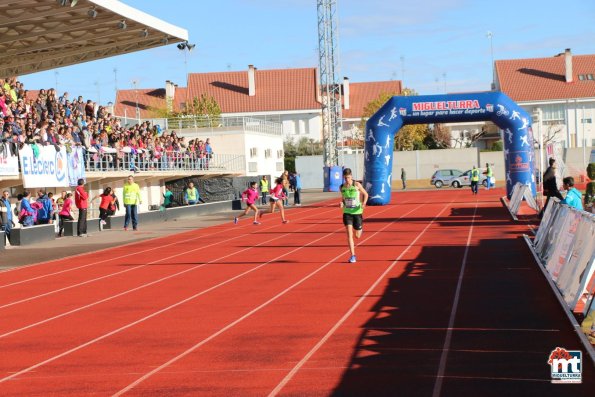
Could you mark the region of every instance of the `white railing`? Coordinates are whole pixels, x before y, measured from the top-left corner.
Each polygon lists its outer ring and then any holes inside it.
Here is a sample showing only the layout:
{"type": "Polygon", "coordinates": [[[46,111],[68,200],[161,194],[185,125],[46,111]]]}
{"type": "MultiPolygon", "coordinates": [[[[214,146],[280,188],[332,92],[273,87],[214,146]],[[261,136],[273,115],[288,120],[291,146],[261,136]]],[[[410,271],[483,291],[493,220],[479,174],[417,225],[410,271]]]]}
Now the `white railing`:
{"type": "Polygon", "coordinates": [[[230,128],[273,135],[282,135],[282,124],[278,121],[271,121],[269,117],[225,116],[212,117],[206,116],[183,116],[185,117],[142,119],[120,117],[126,125],[141,123],[147,121],[154,125],[158,125],[165,130],[193,130],[197,131],[202,130],[206,132],[215,132],[219,130],[230,129],[230,128]]]}
{"type": "Polygon", "coordinates": [[[135,153],[131,152],[118,151],[108,148],[97,151],[87,153],[85,163],[87,172],[110,172],[123,171],[132,172],[155,171],[210,171],[220,173],[230,173],[245,172],[245,156],[229,154],[213,154],[209,156],[186,152],[164,152],[160,153],[147,150],[142,150],[135,153]]]}

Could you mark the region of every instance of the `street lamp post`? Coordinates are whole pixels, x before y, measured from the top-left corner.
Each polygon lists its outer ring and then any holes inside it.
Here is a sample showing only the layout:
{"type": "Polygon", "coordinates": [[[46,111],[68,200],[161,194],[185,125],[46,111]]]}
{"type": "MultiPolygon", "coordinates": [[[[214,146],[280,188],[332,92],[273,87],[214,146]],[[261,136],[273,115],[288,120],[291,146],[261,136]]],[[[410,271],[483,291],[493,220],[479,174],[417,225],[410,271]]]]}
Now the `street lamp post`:
{"type": "Polygon", "coordinates": [[[538,138],[539,154],[539,168],[538,166],[539,174],[539,180],[538,189],[541,194],[541,203],[543,207],[543,166],[544,162],[543,149],[543,135],[541,130],[542,112],[541,108],[536,108],[533,112],[533,117],[534,121],[537,125],[538,138]]]}
{"type": "Polygon", "coordinates": [[[493,45],[493,33],[489,30],[486,35],[486,36],[489,40],[490,44],[491,64],[492,78],[492,83],[491,87],[493,91],[495,88],[495,77],[494,64],[493,45]]]}
{"type": "Polygon", "coordinates": [[[582,133],[583,137],[582,141],[583,151],[583,169],[586,169],[587,165],[586,154],[586,145],[587,143],[585,133],[585,121],[586,123],[585,114],[585,107],[583,104],[582,111],[582,133]]]}

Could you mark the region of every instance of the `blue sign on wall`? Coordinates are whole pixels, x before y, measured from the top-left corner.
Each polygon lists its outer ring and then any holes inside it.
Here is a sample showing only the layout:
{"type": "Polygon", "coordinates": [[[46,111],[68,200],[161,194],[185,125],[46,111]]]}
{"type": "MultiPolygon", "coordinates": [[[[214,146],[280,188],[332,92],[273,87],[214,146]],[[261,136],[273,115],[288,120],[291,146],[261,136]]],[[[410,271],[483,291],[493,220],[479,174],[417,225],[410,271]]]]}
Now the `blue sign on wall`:
{"type": "Polygon", "coordinates": [[[504,149],[507,193],[510,198],[514,184],[519,182],[530,186],[534,196],[536,195],[534,168],[533,135],[531,127],[531,116],[502,92],[477,93],[421,96],[396,96],[392,98],[366,122],[364,177],[364,187],[369,193],[368,205],[384,205],[390,202],[394,137],[403,125],[412,124],[444,123],[482,121],[491,121],[504,131],[504,149]]]}

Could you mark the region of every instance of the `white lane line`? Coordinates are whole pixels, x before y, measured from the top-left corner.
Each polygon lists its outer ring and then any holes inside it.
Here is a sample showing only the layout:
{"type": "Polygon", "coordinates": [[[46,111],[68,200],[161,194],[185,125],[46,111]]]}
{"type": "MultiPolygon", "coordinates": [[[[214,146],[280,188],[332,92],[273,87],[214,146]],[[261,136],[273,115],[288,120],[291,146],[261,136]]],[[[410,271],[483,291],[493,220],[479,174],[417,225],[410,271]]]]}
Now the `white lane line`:
{"type": "Polygon", "coordinates": [[[474,211],[469,231],[464,254],[459,275],[455,294],[449,320],[448,327],[439,364],[436,380],[434,387],[432,396],[436,397],[440,396],[444,376],[444,372],[446,367],[446,362],[448,355],[452,338],[453,328],[460,297],[460,293],[466,266],[471,239],[473,231],[477,208],[478,208],[476,204],[474,211]]]}
{"type": "MultiPolygon", "coordinates": [[[[229,324],[196,344],[190,348],[176,356],[160,366],[149,372],[119,391],[112,396],[115,397],[122,395],[135,387],[150,377],[168,367],[179,360],[190,354],[211,340],[230,329],[252,315],[303,283],[333,263],[339,258],[345,255],[350,250],[345,250],[303,278],[249,312],[229,324]]],[[[425,204],[421,204],[388,224],[365,239],[361,241],[358,245],[362,244],[381,232],[399,220],[413,212],[425,204]]],[[[387,208],[386,210],[378,212],[375,216],[386,211],[391,208],[387,208]]]]}
{"type": "MultiPolygon", "coordinates": [[[[0,285],[0,289],[28,282],[55,275],[64,273],[115,260],[166,247],[184,243],[207,237],[202,233],[200,236],[180,241],[176,241],[165,245],[160,245],[147,249],[140,251],[134,251],[128,254],[123,255],[94,262],[84,265],[55,272],[3,285],[0,285]]],[[[141,245],[147,242],[157,243],[153,240],[166,239],[177,234],[172,234],[174,235],[145,240],[138,242],[138,241],[105,249],[75,255],[55,260],[48,261],[15,268],[7,269],[0,271],[2,273],[13,270],[18,270],[27,268],[33,266],[37,266],[51,263],[59,261],[64,261],[69,259],[92,254],[113,249],[117,249],[137,244],[137,245],[141,245]]],[[[227,227],[222,230],[217,232],[207,234],[208,238],[209,237],[222,233],[228,232],[227,227]]],[[[243,225],[235,228],[251,227],[253,225],[243,225]]],[[[315,211],[315,209],[307,209],[304,213],[315,211]]],[[[266,230],[275,226],[269,226],[262,229],[266,230]]],[[[203,230],[208,228],[198,229],[203,230]]]]}
{"type": "Polygon", "coordinates": [[[452,203],[448,203],[433,219],[415,238],[405,249],[387,268],[368,289],[351,307],[341,318],[319,341],[291,370],[271,392],[270,391],[269,397],[276,396],[283,388],[304,365],[347,319],[377,286],[386,276],[409,250],[436,220],[452,203]]]}
{"type": "MultiPolygon", "coordinates": [[[[330,234],[326,234],[304,246],[296,248],[266,262],[240,274],[209,288],[148,315],[142,318],[82,344],[31,366],[0,379],[0,383],[13,379],[18,376],[32,371],[44,365],[52,362],[84,348],[134,326],[183,304],[193,300],[198,297],[240,278],[247,274],[251,273],[268,264],[319,241],[336,233],[337,231],[330,234]]],[[[314,224],[304,228],[316,226],[318,224],[314,224]]],[[[423,205],[417,207],[409,212],[412,212],[423,205]]],[[[344,229],[342,225],[338,230],[344,229]]]]}
{"type": "Polygon", "coordinates": [[[417,330],[440,331],[450,330],[457,331],[466,331],[489,332],[493,331],[498,332],[560,332],[560,329],[535,329],[513,328],[479,328],[461,327],[457,328],[439,327],[365,327],[362,329],[369,330],[417,330]]]}
{"type": "MultiPolygon", "coordinates": [[[[117,272],[112,273],[79,283],[70,285],[65,287],[34,296],[9,303],[8,304],[0,305],[0,309],[10,307],[22,303],[37,299],[67,290],[108,278],[131,271],[154,264],[158,263],[162,261],[187,254],[199,250],[241,238],[245,238],[245,235],[239,235],[237,236],[223,240],[180,253],[145,264],[136,266],[117,272]]],[[[335,211],[334,209],[323,212],[323,214],[335,211]]],[[[273,229],[274,226],[268,227],[273,229]]],[[[308,227],[312,227],[315,225],[311,225],[308,227]]],[[[290,232],[285,235],[291,234],[290,232]]]]}
{"type": "MultiPolygon", "coordinates": [[[[176,273],[163,277],[159,279],[136,287],[91,303],[34,323],[28,325],[0,335],[0,339],[34,327],[69,315],[97,305],[117,298],[169,279],[195,270],[207,265],[211,264],[226,258],[263,245],[279,239],[285,238],[292,233],[287,233],[270,239],[253,246],[242,249],[221,257],[219,257],[210,261],[176,273]]],[[[187,251],[182,254],[178,254],[158,260],[157,262],[166,260],[178,256],[183,255],[193,251],[187,251]]],[[[296,230],[300,231],[314,227],[313,225],[310,225],[296,230]]]]}

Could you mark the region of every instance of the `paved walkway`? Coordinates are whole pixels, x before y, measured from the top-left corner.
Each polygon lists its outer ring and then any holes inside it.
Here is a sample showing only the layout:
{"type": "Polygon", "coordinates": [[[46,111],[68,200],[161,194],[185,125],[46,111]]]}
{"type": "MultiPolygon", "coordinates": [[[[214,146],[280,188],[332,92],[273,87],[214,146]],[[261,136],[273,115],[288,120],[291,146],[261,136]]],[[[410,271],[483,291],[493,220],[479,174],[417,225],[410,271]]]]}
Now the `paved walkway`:
{"type": "MultiPolygon", "coordinates": [[[[162,223],[140,224],[138,232],[129,231],[125,232],[119,228],[92,234],[87,238],[65,237],[33,246],[12,246],[0,253],[0,270],[20,266],[63,258],[144,240],[207,227],[232,221],[234,214],[241,213],[237,211],[226,211],[188,219],[179,219],[162,223]]],[[[306,205],[328,199],[338,195],[338,193],[325,193],[318,190],[302,192],[302,204],[306,205]]],[[[291,211],[292,205],[286,208],[291,211]]],[[[289,198],[291,204],[294,198],[289,198]]]]}

